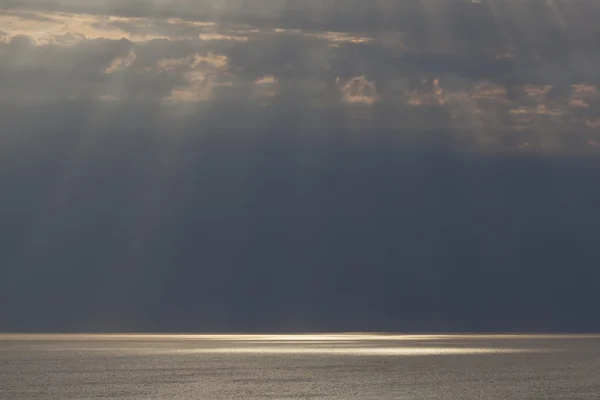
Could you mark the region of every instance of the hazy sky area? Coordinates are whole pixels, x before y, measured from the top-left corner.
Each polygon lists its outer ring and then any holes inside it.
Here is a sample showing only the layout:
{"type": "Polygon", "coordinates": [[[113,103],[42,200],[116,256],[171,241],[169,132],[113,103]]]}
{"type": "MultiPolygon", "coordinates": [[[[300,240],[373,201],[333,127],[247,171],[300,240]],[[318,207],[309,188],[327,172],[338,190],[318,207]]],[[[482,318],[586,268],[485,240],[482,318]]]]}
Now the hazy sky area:
{"type": "Polygon", "coordinates": [[[593,0],[303,0],[114,0],[0,0],[0,331],[240,332],[245,331],[600,331],[600,2],[593,0]]]}

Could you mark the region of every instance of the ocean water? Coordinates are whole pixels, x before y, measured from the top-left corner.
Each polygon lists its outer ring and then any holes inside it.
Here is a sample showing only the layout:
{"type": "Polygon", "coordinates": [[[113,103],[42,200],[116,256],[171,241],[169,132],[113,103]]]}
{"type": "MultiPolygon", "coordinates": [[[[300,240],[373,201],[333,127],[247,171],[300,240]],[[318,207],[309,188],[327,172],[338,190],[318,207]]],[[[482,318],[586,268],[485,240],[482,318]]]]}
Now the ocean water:
{"type": "Polygon", "coordinates": [[[600,399],[600,336],[504,335],[412,335],[348,334],[341,335],[0,335],[0,399],[336,399],[431,399],[458,400],[517,399],[522,400],[545,399],[600,399]]]}

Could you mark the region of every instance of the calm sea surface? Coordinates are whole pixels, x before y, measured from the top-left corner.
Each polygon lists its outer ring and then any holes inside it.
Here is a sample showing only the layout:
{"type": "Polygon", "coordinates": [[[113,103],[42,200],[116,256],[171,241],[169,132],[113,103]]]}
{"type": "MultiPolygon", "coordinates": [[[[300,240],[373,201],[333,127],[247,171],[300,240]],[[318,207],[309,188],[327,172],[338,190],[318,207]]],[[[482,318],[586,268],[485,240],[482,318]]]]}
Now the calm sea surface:
{"type": "Polygon", "coordinates": [[[353,335],[152,336],[148,335],[0,335],[0,399],[337,399],[441,399],[445,400],[496,399],[600,399],[600,336],[473,336],[465,335],[435,336],[353,335]]]}

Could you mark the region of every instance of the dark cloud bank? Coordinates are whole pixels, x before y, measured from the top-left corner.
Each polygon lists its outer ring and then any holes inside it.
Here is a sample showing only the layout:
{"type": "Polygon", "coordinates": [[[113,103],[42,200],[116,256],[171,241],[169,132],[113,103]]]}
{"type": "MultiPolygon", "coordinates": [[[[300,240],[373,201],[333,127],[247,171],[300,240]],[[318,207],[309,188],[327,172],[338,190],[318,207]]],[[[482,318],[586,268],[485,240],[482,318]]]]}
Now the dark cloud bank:
{"type": "Polygon", "coordinates": [[[146,3],[45,1],[0,2],[0,192],[0,331],[378,331],[599,331],[600,283],[600,185],[599,5],[592,1],[465,1],[345,2],[340,11],[333,2],[269,2],[270,7],[250,7],[250,2],[157,2],[151,10],[146,3]]]}

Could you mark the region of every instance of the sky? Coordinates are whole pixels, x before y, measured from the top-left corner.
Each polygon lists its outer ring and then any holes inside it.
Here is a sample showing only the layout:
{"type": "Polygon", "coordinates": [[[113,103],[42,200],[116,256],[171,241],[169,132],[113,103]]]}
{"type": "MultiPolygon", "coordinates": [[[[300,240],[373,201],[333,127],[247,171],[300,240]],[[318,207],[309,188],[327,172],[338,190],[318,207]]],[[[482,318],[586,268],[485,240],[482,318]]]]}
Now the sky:
{"type": "Polygon", "coordinates": [[[530,331],[567,332],[600,331],[600,279],[600,185],[600,3],[593,0],[305,0],[134,0],[0,0],[0,332],[258,332],[343,331],[450,332],[530,331]]]}

